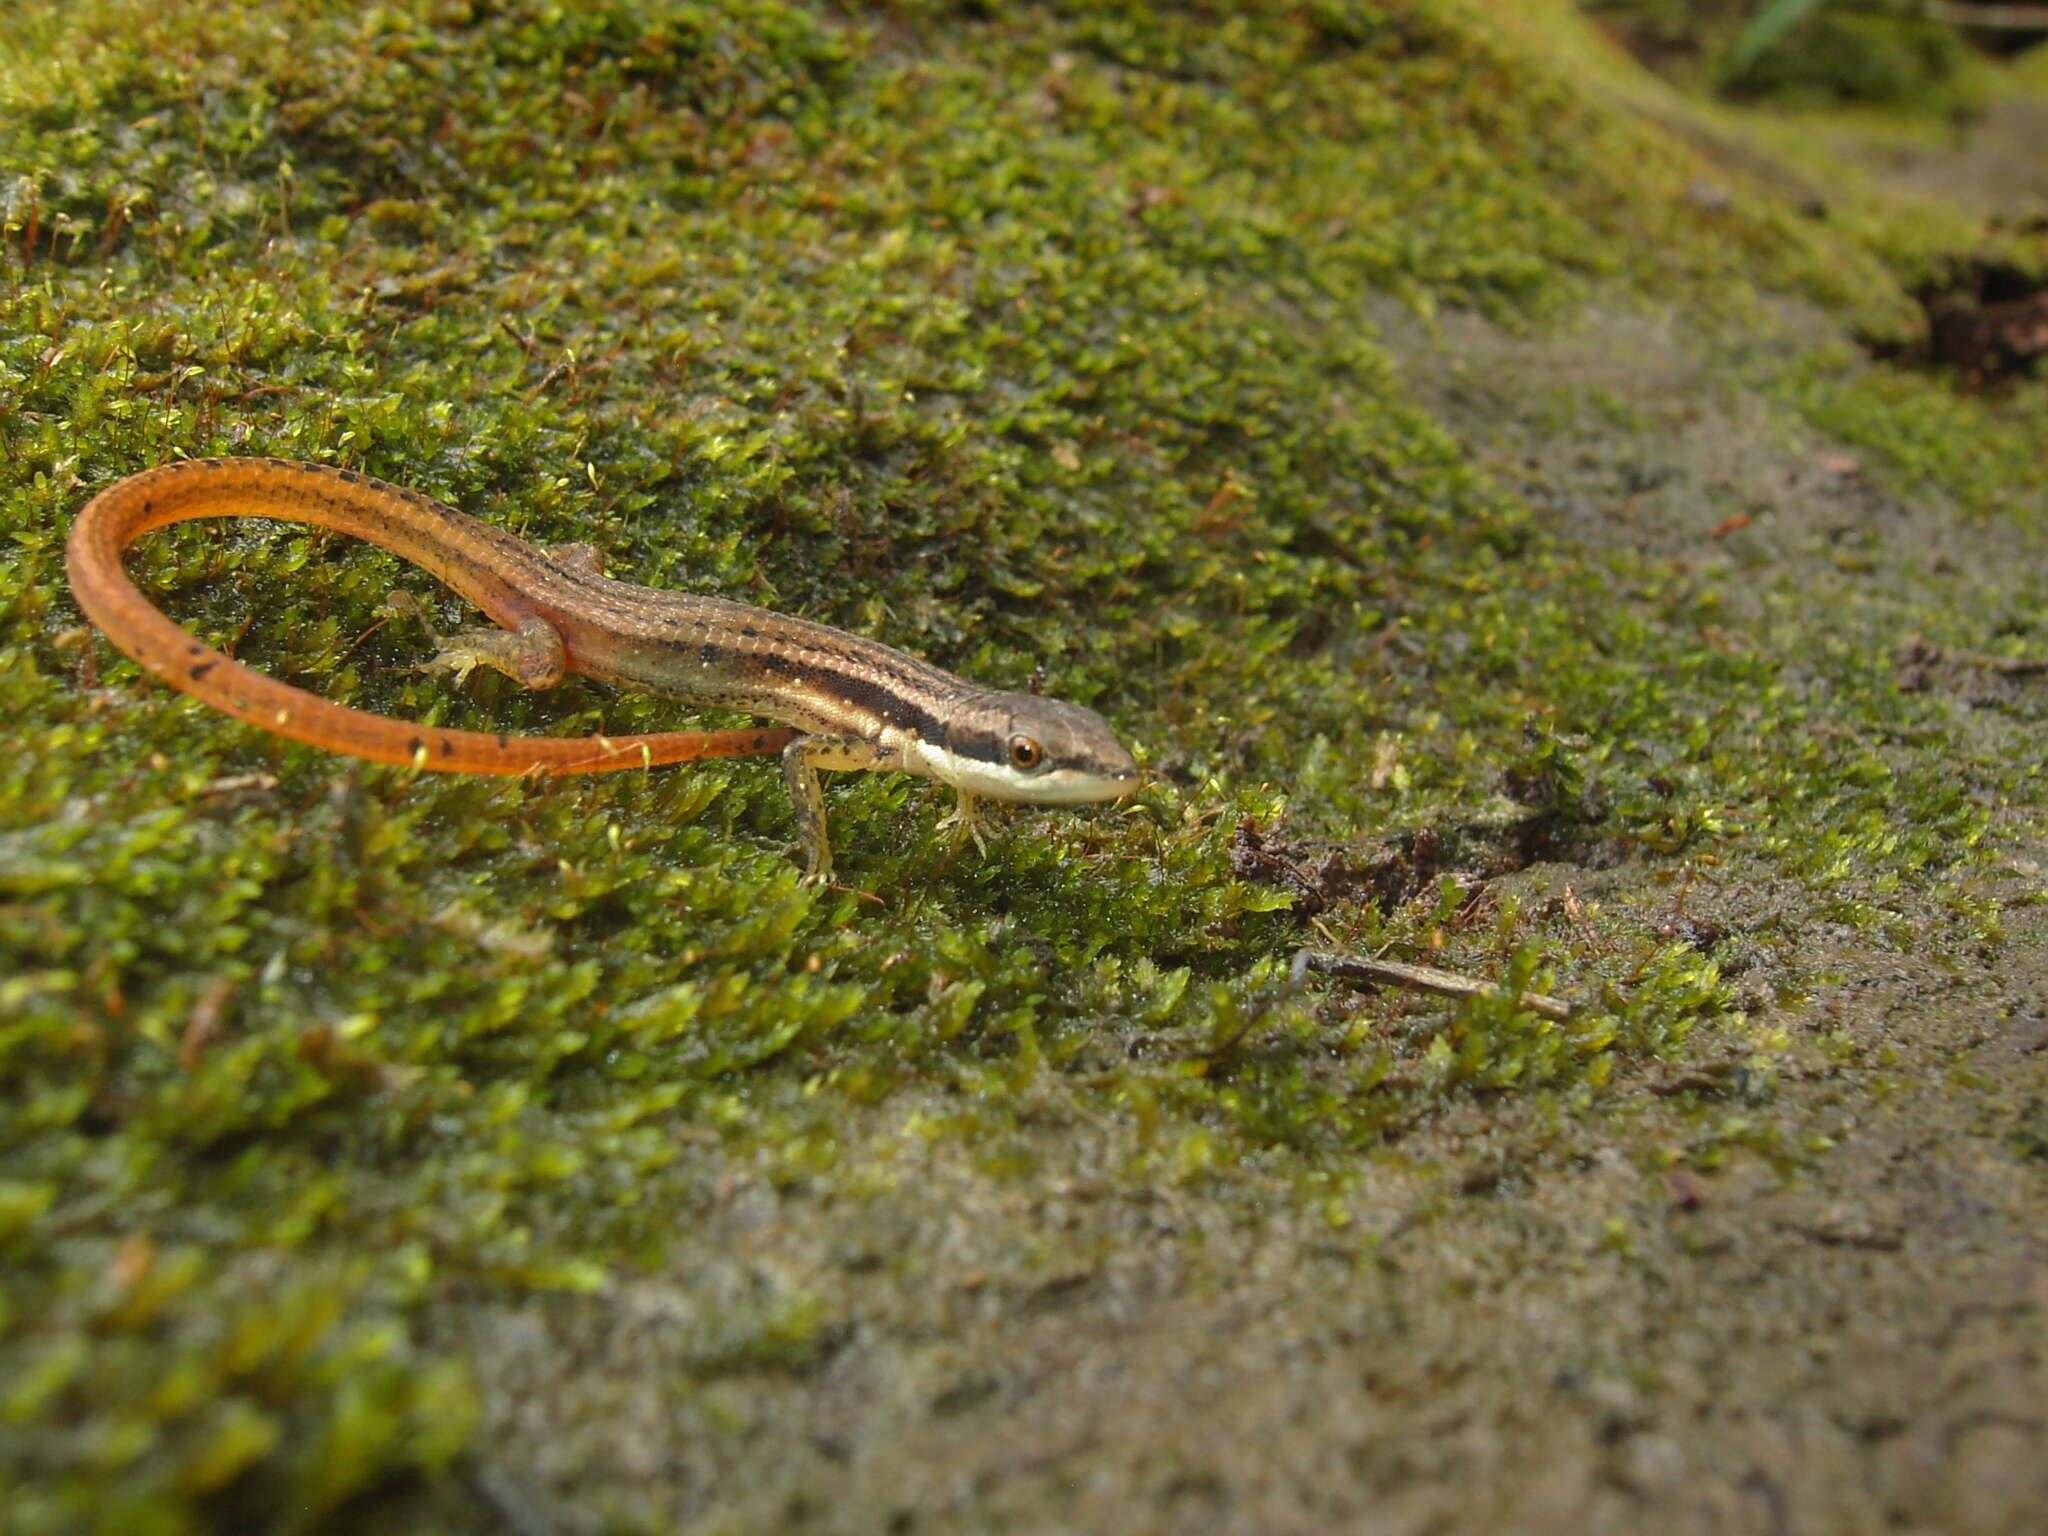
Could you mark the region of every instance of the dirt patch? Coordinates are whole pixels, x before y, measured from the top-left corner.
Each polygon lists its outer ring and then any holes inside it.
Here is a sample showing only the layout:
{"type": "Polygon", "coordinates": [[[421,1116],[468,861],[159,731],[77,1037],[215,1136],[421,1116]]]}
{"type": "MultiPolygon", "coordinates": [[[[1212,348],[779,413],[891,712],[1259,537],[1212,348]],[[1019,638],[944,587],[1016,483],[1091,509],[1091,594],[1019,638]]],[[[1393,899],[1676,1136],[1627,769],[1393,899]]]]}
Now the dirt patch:
{"type": "Polygon", "coordinates": [[[1972,262],[1956,281],[1922,288],[1916,295],[1928,314],[1927,359],[1953,372],[1962,388],[1979,391],[2031,375],[2039,358],[2048,351],[2048,285],[2013,267],[1996,262],[1972,262]]]}
{"type": "MultiPolygon", "coordinates": [[[[1369,1184],[1315,1221],[1269,1214],[1252,1179],[1224,1199],[1165,1189],[1135,1201],[1066,1181],[987,1210],[985,1185],[949,1151],[862,1208],[831,1212],[730,1169],[685,1261],[602,1299],[526,1311],[451,1309],[448,1326],[481,1364],[496,1417],[485,1484],[522,1511],[582,1509],[557,1529],[679,1529],[706,1515],[705,1489],[752,1490],[719,1506],[735,1530],[1302,1532],[1330,1530],[2021,1531],[2048,1493],[2038,1321],[2048,1310],[2047,1166],[2039,1148],[2048,1078],[2041,1020],[2013,997],[2014,975],[2042,977],[2041,924],[2029,920],[1997,976],[1844,951],[1845,976],[1787,1026],[1850,1041],[1857,1059],[1793,1074],[1766,1109],[1709,1080],[1678,1093],[1803,1128],[1814,1153],[1794,1177],[1762,1156],[1737,1155],[1713,1170],[1675,1169],[1671,1099],[1652,1093],[1601,1129],[1558,1135],[1538,1110],[1474,1106],[1374,1157],[1369,1184]],[[704,1369],[707,1297],[760,1307],[799,1293],[847,1320],[826,1352],[790,1370],[736,1360],[723,1380],[679,1399],[662,1384],[704,1369]],[[584,1362],[566,1389],[555,1362],[564,1348],[584,1362]],[[1029,1229],[1039,1250],[1027,1259],[1001,1235],[1029,1229]]],[[[1037,1135],[1053,1143],[1127,1137],[1129,1126],[1082,1124],[1049,1098],[1037,1135]]]]}

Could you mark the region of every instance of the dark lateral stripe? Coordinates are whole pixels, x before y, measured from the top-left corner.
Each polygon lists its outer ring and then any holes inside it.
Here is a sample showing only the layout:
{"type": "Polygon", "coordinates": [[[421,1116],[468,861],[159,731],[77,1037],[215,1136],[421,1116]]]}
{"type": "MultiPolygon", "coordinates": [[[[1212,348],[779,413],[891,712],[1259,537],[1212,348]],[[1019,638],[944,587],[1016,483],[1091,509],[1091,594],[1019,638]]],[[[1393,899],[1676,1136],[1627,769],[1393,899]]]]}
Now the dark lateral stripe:
{"type": "Polygon", "coordinates": [[[989,731],[968,729],[955,726],[944,739],[943,743],[955,756],[989,764],[1002,764],[1008,761],[1008,739],[989,731]]]}
{"type": "Polygon", "coordinates": [[[915,700],[872,678],[810,665],[787,665],[785,674],[794,678],[803,691],[832,700],[911,734],[915,739],[934,744],[945,742],[944,727],[936,716],[915,700]]]}
{"type": "MultiPolygon", "coordinates": [[[[667,653],[696,662],[708,674],[706,687],[678,690],[685,696],[712,703],[736,702],[780,718],[777,704],[803,705],[825,704],[827,715],[856,715],[900,729],[925,742],[943,743],[945,727],[929,708],[891,680],[820,664],[818,659],[666,636],[659,643],[667,653]]],[[[858,718],[840,721],[843,728],[860,728],[858,718]]],[[[1000,743],[990,749],[1000,753],[1000,743]]]]}

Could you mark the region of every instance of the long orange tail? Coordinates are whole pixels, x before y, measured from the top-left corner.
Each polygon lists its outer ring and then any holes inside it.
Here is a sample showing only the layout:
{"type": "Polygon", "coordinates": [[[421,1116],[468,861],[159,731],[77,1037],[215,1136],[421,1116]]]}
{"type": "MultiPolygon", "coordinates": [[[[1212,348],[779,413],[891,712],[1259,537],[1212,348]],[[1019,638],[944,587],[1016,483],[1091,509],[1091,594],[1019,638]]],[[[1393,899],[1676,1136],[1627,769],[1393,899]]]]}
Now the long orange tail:
{"type": "Polygon", "coordinates": [[[352,501],[374,510],[423,498],[378,481],[317,466],[259,459],[193,461],[163,466],[124,479],[95,496],[76,517],[65,553],[71,589],[82,610],[118,648],[166,682],[224,712],[283,736],[365,759],[440,771],[512,775],[600,772],[719,757],[777,753],[800,733],[782,727],[574,738],[512,736],[413,724],[343,706],[255,671],[196,639],[153,606],[124,572],[120,554],[144,532],[179,522],[229,516],[257,516],[361,533],[364,519],[350,516],[352,501]]]}

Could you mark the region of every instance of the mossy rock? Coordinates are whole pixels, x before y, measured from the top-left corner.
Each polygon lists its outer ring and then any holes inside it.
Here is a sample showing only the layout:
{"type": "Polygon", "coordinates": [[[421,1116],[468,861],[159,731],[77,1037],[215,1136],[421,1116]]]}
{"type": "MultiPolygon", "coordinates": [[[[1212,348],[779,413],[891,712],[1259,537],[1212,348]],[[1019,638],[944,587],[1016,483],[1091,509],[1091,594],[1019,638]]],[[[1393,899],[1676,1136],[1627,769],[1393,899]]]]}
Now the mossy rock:
{"type": "MultiPolygon", "coordinates": [[[[1982,225],[1904,220],[1876,198],[1823,220],[1629,103],[1639,82],[1558,4],[1487,18],[1462,3],[836,7],[761,0],[252,5],[18,3],[0,50],[0,707],[22,748],[0,759],[0,1508],[13,1531],[1084,1528],[1212,1506],[1239,1529],[1332,1528],[1436,1452],[1430,1415],[1372,1416],[1513,1361],[1519,1383],[1581,1381],[1607,1313],[1578,1286],[1653,1246],[1603,1179],[1748,1166],[1809,1178],[1839,1126],[1807,1089],[1906,1052],[1801,1011],[1876,961],[1980,976],[2027,910],[2001,881],[2042,800],[2024,664],[2045,631],[2024,545],[1954,533],[2039,526],[2040,388],[1983,398],[1867,362],[1852,336],[1911,324],[1913,266],[1963,255],[1982,225]],[[841,888],[802,886],[774,765],[742,762],[581,782],[478,782],[367,767],[268,738],[155,686],[84,627],[61,575],[68,519],[95,487],[167,457],[219,452],[315,458],[410,484],[541,542],[596,541],[618,575],[810,613],[1002,686],[1044,686],[1106,712],[1155,772],[1129,804],[1007,821],[983,856],[950,853],[940,799],[881,775],[832,788],[841,888]],[[1463,1001],[1339,989],[1293,963],[1304,945],[1424,960],[1506,988],[1463,1001]],[[1216,1437],[1192,1339],[1209,1339],[1271,1437],[1216,1437]],[[1570,1296],[1574,1327],[1524,1322],[1501,1267],[1570,1296]],[[1950,659],[1906,689],[1894,658],[1908,632],[1950,659]],[[1523,987],[1576,1000],[1570,1019],[1518,1005],[1523,987]],[[1518,1193],[1581,1191],[1553,1221],[1518,1193]]],[[[131,568],[179,619],[262,668],[393,715],[562,734],[675,725],[675,707],[579,682],[545,694],[421,677],[422,642],[381,617],[401,566],[338,540],[229,523],[150,538],[131,568]]],[[[1458,1473],[1445,1495],[1505,1498],[1526,1482],[1458,1473]]],[[[1575,1467],[1612,1441],[1579,1403],[1575,1467]]]]}

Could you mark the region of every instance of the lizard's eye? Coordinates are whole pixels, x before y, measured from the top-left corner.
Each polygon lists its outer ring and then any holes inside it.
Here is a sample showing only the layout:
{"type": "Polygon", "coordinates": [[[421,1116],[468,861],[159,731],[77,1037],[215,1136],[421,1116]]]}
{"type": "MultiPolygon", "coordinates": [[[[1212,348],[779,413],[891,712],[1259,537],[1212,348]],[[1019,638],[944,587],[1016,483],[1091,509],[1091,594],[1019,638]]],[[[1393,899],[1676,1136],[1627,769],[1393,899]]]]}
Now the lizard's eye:
{"type": "Polygon", "coordinates": [[[1013,765],[1018,769],[1028,771],[1036,769],[1044,762],[1044,752],[1038,741],[1028,736],[1019,735],[1012,738],[1010,744],[1010,755],[1013,765]]]}

